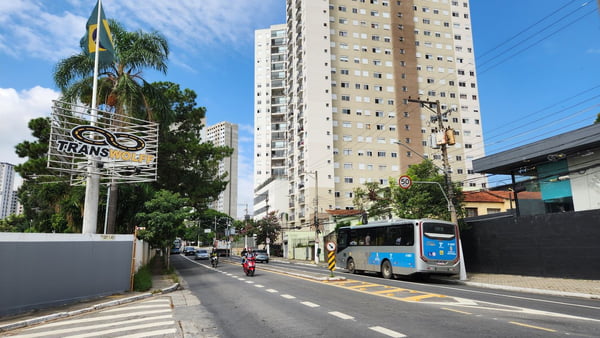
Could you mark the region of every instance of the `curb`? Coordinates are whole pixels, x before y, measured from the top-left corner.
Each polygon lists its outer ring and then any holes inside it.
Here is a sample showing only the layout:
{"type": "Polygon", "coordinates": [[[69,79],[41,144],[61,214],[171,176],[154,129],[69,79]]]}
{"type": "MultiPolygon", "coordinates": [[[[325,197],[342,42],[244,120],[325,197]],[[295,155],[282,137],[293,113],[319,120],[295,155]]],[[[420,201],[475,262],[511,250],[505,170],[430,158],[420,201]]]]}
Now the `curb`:
{"type": "Polygon", "coordinates": [[[530,288],[490,284],[476,282],[462,281],[458,281],[455,283],[471,286],[483,288],[494,289],[508,291],[525,292],[535,294],[558,296],[581,298],[588,299],[600,299],[600,295],[581,293],[572,292],[530,288]]]}
{"type": "Polygon", "coordinates": [[[62,312],[57,313],[16,322],[0,326],[0,332],[5,332],[16,329],[42,323],[56,319],[69,317],[115,306],[130,303],[139,300],[176,291],[181,284],[176,283],[171,286],[166,288],[160,289],[160,292],[152,293],[146,293],[116,300],[97,304],[84,308],[78,310],[62,312]]]}

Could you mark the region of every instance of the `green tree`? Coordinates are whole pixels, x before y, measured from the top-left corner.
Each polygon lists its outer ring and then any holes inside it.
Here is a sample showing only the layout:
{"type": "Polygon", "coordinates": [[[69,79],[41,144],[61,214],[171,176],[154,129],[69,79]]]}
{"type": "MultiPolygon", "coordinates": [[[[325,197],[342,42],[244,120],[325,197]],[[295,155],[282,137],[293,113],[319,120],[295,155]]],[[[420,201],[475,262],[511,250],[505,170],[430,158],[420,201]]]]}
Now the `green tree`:
{"type": "Polygon", "coordinates": [[[600,112],[599,114],[598,112],[597,117],[594,123],[597,124],[595,123],[600,123],[600,112]]]}
{"type": "Polygon", "coordinates": [[[232,155],[233,149],[229,147],[216,146],[212,143],[202,142],[200,135],[201,131],[204,126],[202,122],[206,114],[206,108],[197,106],[196,100],[197,96],[195,92],[189,89],[181,90],[179,85],[171,82],[159,82],[153,84],[158,92],[165,98],[173,115],[171,125],[165,120],[160,129],[158,159],[158,178],[157,185],[159,189],[167,189],[178,192],[189,199],[192,206],[200,213],[207,208],[208,203],[214,201],[230,182],[226,179],[229,173],[219,174],[219,162],[232,155]]]}
{"type": "Polygon", "coordinates": [[[138,237],[148,241],[152,247],[158,248],[162,248],[167,255],[170,251],[169,249],[176,238],[182,236],[184,232],[185,226],[184,222],[190,214],[190,209],[188,205],[188,199],[177,193],[173,193],[167,190],[161,190],[156,192],[153,199],[144,203],[144,211],[136,213],[136,218],[139,222],[139,225],[146,228],[140,232],[138,237]]]}
{"type": "MultiPolygon", "coordinates": [[[[363,205],[369,216],[393,215],[404,218],[434,218],[450,220],[450,213],[445,195],[447,190],[445,178],[434,165],[431,161],[423,161],[422,163],[409,167],[407,174],[415,183],[408,189],[400,188],[395,179],[391,178],[389,186],[383,188],[377,183],[372,183],[354,191],[357,198],[354,205],[363,205]],[[419,182],[431,182],[429,183],[417,183],[419,182]]],[[[454,204],[459,213],[463,198],[461,190],[457,183],[452,183],[455,194],[454,204]]]]}
{"type": "Polygon", "coordinates": [[[0,221],[0,232],[29,232],[30,227],[31,223],[24,217],[26,216],[22,214],[18,215],[12,214],[7,217],[1,220],[0,221]]]}
{"type": "Polygon", "coordinates": [[[28,159],[23,163],[15,166],[15,170],[23,179],[23,183],[17,192],[20,202],[23,206],[24,217],[29,223],[27,227],[28,231],[47,232],[80,232],[81,228],[83,209],[83,200],[84,188],[70,185],[68,177],[58,176],[46,167],[50,132],[50,120],[46,118],[37,118],[29,121],[28,125],[33,135],[38,140],[32,141],[25,141],[16,145],[16,152],[19,157],[28,159]]]}
{"type": "MultiPolygon", "coordinates": [[[[166,39],[157,32],[147,33],[142,31],[128,32],[120,24],[113,20],[109,20],[110,27],[115,47],[116,63],[102,65],[99,70],[98,85],[98,99],[99,105],[109,112],[115,112],[122,116],[129,116],[156,121],[169,121],[169,110],[166,101],[161,98],[161,93],[143,78],[143,70],[148,69],[166,73],[169,48],[166,39]]],[[[80,53],[59,61],[54,72],[54,81],[62,92],[62,99],[68,102],[75,102],[80,101],[90,105],[92,101],[94,62],[84,51],[83,46],[80,53]]],[[[108,226],[108,233],[114,233],[119,186],[118,184],[110,184],[110,198],[108,226]]],[[[112,118],[111,123],[118,128],[122,121],[112,118]]]]}
{"type": "Polygon", "coordinates": [[[254,225],[253,234],[256,234],[256,244],[267,244],[267,238],[269,239],[270,243],[274,243],[277,239],[282,229],[281,228],[280,221],[277,215],[277,211],[271,211],[261,219],[257,221],[254,225]]]}

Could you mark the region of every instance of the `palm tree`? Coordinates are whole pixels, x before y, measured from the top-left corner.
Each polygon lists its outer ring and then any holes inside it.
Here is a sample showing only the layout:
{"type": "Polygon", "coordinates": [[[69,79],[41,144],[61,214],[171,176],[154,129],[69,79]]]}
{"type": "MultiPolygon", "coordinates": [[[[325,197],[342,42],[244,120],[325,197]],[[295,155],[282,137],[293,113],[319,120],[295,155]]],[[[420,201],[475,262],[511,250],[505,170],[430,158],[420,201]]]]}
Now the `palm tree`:
{"type": "MultiPolygon", "coordinates": [[[[162,98],[162,94],[144,79],[142,71],[146,69],[155,70],[166,74],[169,49],[166,39],[157,32],[147,33],[140,30],[135,32],[128,32],[120,24],[113,20],[108,20],[113,37],[116,61],[111,64],[101,66],[99,70],[98,85],[98,103],[104,110],[116,113],[120,116],[130,116],[169,124],[171,119],[168,101],[162,98]]],[[[60,61],[57,65],[54,72],[54,81],[61,90],[63,100],[69,102],[75,102],[79,101],[87,104],[91,104],[93,79],[94,61],[85,53],[83,47],[81,53],[72,56],[60,61]]],[[[114,233],[114,225],[116,217],[118,184],[110,184],[110,200],[107,233],[114,233]]],[[[119,121],[113,122],[118,126],[119,121]]]]}

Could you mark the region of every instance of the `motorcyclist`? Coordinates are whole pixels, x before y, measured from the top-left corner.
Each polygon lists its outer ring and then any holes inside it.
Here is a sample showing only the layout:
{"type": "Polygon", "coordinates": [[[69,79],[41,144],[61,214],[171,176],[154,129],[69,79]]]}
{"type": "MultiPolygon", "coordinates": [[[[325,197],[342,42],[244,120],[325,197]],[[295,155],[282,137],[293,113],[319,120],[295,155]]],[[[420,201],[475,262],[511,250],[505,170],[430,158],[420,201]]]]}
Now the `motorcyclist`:
{"type": "Polygon", "coordinates": [[[248,252],[247,248],[244,248],[241,253],[242,263],[242,265],[244,265],[246,258],[247,252],[248,252]]]}
{"type": "Polygon", "coordinates": [[[214,266],[214,261],[218,262],[218,255],[217,251],[215,247],[213,247],[211,254],[211,263],[212,261],[214,266]]]}
{"type": "Polygon", "coordinates": [[[243,252],[242,250],[242,264],[243,266],[247,259],[253,255],[252,251],[249,247],[248,249],[245,248],[243,252]]]}

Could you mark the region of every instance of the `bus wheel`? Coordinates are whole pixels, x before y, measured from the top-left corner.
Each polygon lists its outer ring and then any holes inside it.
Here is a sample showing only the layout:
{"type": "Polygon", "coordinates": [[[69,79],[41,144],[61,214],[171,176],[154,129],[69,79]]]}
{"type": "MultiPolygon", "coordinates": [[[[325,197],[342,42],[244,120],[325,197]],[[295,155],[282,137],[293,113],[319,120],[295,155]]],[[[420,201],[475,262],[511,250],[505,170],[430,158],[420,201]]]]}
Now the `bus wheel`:
{"type": "Polygon", "coordinates": [[[382,263],[381,267],[381,271],[382,277],[386,279],[390,279],[393,276],[392,269],[390,262],[387,260],[386,260],[382,263]]]}
{"type": "Polygon", "coordinates": [[[353,259],[349,258],[347,262],[347,269],[349,273],[354,274],[356,273],[355,266],[353,259]]]}

